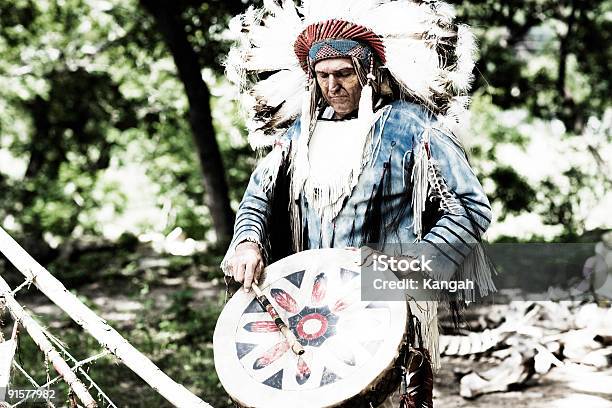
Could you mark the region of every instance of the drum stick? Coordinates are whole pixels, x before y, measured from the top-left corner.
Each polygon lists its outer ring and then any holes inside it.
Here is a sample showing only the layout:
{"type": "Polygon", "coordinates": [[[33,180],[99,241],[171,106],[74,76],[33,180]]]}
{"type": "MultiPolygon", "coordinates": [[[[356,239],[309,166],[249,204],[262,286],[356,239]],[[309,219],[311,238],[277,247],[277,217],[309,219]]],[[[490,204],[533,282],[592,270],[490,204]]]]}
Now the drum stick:
{"type": "Polygon", "coordinates": [[[301,355],[305,353],[304,349],[288,326],[282,319],[277,311],[266,296],[255,283],[252,283],[252,289],[254,290],[257,300],[272,318],[274,322],[288,342],[293,352],[297,355],[301,355]]]}

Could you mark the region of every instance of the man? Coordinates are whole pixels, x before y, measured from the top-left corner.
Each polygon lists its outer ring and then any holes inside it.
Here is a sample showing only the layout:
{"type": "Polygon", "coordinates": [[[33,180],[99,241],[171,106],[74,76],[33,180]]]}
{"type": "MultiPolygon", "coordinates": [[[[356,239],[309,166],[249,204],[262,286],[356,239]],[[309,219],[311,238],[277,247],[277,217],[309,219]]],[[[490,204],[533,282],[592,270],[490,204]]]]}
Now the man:
{"type": "MultiPolygon", "coordinates": [[[[362,88],[352,62],[349,58],[333,58],[322,60],[315,65],[315,71],[318,85],[325,100],[333,110],[333,119],[342,119],[352,114],[356,113],[361,94],[362,88]]],[[[265,263],[258,243],[245,240],[237,245],[234,256],[229,260],[228,267],[233,273],[235,280],[242,283],[245,291],[249,292],[252,282],[257,282],[265,263]]]]}
{"type": "MultiPolygon", "coordinates": [[[[492,217],[486,195],[468,163],[464,151],[449,127],[461,110],[462,96],[472,78],[471,37],[466,29],[451,25],[452,14],[442,2],[386,1],[309,1],[297,12],[292,1],[267,2],[261,20],[248,13],[239,17],[241,44],[230,56],[227,67],[254,96],[254,113],[250,142],[273,138],[273,149],[254,171],[237,214],[234,237],[221,267],[248,291],[267,264],[297,251],[316,248],[373,246],[382,252],[399,243],[404,256],[415,257],[423,253],[434,254],[434,278],[446,280],[458,275],[476,281],[482,294],[493,288],[488,272],[476,266],[482,254],[477,246],[492,217]],[[277,27],[290,27],[289,21],[303,24],[293,44],[293,61],[279,50],[286,50],[277,27]],[[248,73],[270,71],[256,84],[245,83],[248,73]],[[296,82],[308,85],[304,93],[296,92],[296,82]]],[[[410,311],[419,319],[434,370],[438,368],[436,302],[410,302],[410,311]]],[[[407,405],[431,406],[431,388],[402,397],[407,405]]]]}

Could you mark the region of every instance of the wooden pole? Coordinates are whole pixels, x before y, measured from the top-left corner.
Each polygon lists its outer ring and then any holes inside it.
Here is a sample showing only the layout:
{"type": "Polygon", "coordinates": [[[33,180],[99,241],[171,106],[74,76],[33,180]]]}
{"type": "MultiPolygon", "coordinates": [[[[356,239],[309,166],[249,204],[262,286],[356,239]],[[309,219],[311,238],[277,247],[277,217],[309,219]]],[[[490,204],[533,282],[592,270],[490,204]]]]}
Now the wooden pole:
{"type": "MultiPolygon", "coordinates": [[[[17,345],[18,322],[14,322],[13,331],[10,339],[4,340],[1,331],[0,334],[0,401],[5,401],[5,395],[9,385],[10,375],[12,365],[17,345]]],[[[0,299],[0,316],[5,306],[4,301],[0,299]]]]}
{"type": "Polygon", "coordinates": [[[11,289],[5,280],[0,277],[0,295],[4,298],[6,306],[14,320],[21,323],[33,340],[46,356],[52,363],[55,369],[75,393],[79,399],[86,407],[91,408],[97,407],[97,403],[89,393],[86,387],[78,378],[47,338],[39,324],[29,315],[13,297],[11,289]]]}
{"type": "Polygon", "coordinates": [[[145,382],[176,407],[185,408],[213,408],[208,404],[200,399],[183,386],[175,382],[158,368],[155,364],[135,348],[115,330],[71,293],[59,281],[37,262],[16,242],[0,226],[0,250],[12,264],[44,294],[86,331],[90,334],[106,349],[121,360],[125,365],[142,378],[145,382]]]}

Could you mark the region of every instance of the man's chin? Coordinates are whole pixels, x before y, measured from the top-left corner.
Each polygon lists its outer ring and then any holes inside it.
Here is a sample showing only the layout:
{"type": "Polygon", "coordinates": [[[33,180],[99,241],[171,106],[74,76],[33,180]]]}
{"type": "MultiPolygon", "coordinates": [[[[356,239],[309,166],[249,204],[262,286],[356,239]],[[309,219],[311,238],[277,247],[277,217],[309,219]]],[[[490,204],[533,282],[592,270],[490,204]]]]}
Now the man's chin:
{"type": "Polygon", "coordinates": [[[341,106],[335,105],[337,106],[332,105],[332,109],[333,108],[336,115],[341,116],[345,116],[349,114],[355,110],[357,108],[352,109],[347,107],[344,105],[339,105],[341,106]]]}

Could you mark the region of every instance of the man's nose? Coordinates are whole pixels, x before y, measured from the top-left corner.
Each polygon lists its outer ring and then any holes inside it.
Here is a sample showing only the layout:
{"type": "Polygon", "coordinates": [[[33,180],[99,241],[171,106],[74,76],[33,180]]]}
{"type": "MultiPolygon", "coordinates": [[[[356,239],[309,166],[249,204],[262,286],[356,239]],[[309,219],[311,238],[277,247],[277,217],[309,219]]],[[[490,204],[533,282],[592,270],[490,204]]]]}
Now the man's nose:
{"type": "Polygon", "coordinates": [[[328,84],[328,88],[329,92],[334,92],[339,90],[340,86],[338,79],[333,75],[330,75],[329,78],[328,84]]]}

